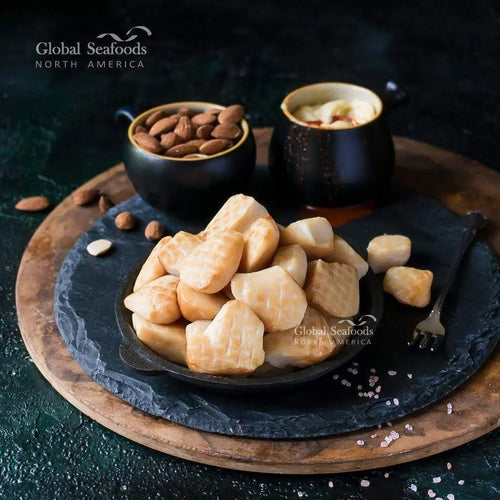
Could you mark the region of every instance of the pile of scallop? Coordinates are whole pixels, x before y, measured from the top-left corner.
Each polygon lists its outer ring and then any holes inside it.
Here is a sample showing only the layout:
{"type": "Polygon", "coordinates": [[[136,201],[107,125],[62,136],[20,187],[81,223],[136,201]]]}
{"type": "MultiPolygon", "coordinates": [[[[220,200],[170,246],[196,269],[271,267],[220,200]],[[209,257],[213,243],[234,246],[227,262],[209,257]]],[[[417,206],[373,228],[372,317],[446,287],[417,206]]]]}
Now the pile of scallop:
{"type": "MultiPolygon", "coordinates": [[[[163,357],[197,372],[219,375],[244,375],[269,376],[318,363],[336,354],[345,342],[345,330],[338,325],[346,318],[353,318],[359,311],[359,280],[367,273],[369,265],[347,242],[334,233],[327,219],[319,217],[300,220],[284,227],[276,223],[263,206],[251,197],[240,194],[230,197],[203,231],[197,235],[181,231],[172,237],[167,235],[155,246],[139,272],[132,293],[124,299],[125,307],[131,311],[134,330],[142,343],[163,357]]],[[[409,257],[409,241],[406,237],[385,235],[369,255],[370,265],[379,272],[390,268],[410,270],[412,298],[408,299],[408,280],[399,272],[388,284],[387,290],[402,302],[421,306],[430,294],[430,282],[424,286],[413,279],[413,273],[433,273],[401,267],[409,257]]]]}

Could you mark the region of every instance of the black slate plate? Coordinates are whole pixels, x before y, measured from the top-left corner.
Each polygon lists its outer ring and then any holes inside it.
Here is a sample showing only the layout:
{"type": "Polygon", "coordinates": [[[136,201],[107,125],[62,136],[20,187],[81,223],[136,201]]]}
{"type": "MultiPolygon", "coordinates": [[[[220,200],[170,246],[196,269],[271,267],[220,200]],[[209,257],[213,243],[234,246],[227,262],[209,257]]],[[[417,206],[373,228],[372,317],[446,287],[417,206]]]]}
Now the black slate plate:
{"type": "MultiPolygon", "coordinates": [[[[55,296],[55,310],[58,328],[72,355],[95,380],[108,390],[141,410],[197,429],[233,435],[266,438],[308,438],[341,433],[375,425],[409,414],[442,398],[467,379],[482,365],[497,342],[500,333],[499,308],[500,273],[498,261],[484,242],[476,242],[463,262],[457,281],[444,310],[443,319],[449,334],[444,345],[436,354],[406,350],[406,340],[413,327],[429,311],[407,307],[386,296],[384,316],[374,342],[360,353],[350,366],[345,366],[337,372],[290,391],[260,395],[252,394],[238,397],[191,386],[164,374],[149,374],[135,371],[123,363],[118,355],[121,338],[114,315],[115,296],[123,280],[152,247],[143,237],[143,225],[132,232],[121,232],[114,227],[113,216],[123,209],[132,211],[144,222],[159,218],[172,233],[182,228],[195,231],[199,226],[161,216],[136,196],[109,212],[78,240],[64,262],[58,277],[55,296]],[[114,241],[115,250],[102,258],[93,258],[84,250],[90,241],[104,236],[114,241]],[[359,392],[374,391],[380,385],[379,399],[358,396],[359,392]],[[368,383],[371,375],[379,379],[371,388],[368,383]]],[[[462,228],[460,220],[435,201],[420,195],[411,195],[393,202],[367,217],[354,221],[337,231],[362,252],[370,238],[383,233],[401,233],[413,238],[413,251],[409,265],[434,270],[433,297],[440,287],[459,246],[462,228]]],[[[271,213],[284,224],[298,216],[292,212],[279,211],[267,202],[271,213]]],[[[265,193],[259,198],[266,204],[265,193]]]]}
{"type": "MultiPolygon", "coordinates": [[[[324,376],[348,362],[366,347],[367,342],[359,342],[364,336],[372,342],[382,315],[383,305],[383,295],[379,279],[371,271],[360,280],[360,311],[353,322],[358,336],[353,335],[346,340],[341,351],[331,358],[304,369],[278,375],[242,378],[225,376],[218,376],[194,372],[183,366],[164,359],[140,342],[132,326],[132,314],[124,306],[124,298],[131,293],[139,270],[136,268],[124,279],[116,294],[115,307],[117,326],[123,338],[119,351],[121,359],[131,367],[141,371],[165,372],[178,379],[198,386],[236,394],[251,392],[277,391],[281,389],[290,389],[324,376]]],[[[348,332],[349,323],[345,320],[339,327],[341,331],[348,332]]]]}

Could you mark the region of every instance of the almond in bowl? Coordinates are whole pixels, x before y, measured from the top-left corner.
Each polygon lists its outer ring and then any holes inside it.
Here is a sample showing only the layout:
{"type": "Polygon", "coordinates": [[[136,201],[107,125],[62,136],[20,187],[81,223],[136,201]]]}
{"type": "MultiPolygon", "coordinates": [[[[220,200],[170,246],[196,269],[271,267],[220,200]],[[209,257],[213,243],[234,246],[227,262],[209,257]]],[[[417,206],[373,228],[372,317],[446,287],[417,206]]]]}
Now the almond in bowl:
{"type": "Polygon", "coordinates": [[[131,119],[124,147],[123,158],[126,171],[138,194],[150,205],[169,214],[186,218],[194,217],[212,211],[234,193],[241,192],[249,183],[255,167],[256,151],[255,142],[250,126],[244,117],[244,108],[239,104],[226,107],[211,103],[188,101],[167,104],[150,109],[134,117],[127,108],[118,109],[116,116],[131,119]]]}

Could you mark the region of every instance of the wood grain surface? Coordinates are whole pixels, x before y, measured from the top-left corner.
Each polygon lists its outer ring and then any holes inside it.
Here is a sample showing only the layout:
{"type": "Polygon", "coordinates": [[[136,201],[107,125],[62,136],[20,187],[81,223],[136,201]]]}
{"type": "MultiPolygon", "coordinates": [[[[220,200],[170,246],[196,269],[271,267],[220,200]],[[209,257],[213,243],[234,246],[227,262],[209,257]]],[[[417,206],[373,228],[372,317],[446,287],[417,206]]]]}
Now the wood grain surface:
{"type": "MultiPolygon", "coordinates": [[[[56,328],[53,310],[54,287],[58,271],[64,259],[76,240],[99,216],[98,206],[78,207],[68,197],[51,212],[35,233],[25,251],[19,269],[16,288],[16,300],[20,330],[29,353],[42,374],[63,397],[88,416],[117,433],[141,444],[181,458],[222,467],[259,472],[305,474],[343,472],[388,466],[414,460],[452,448],[474,439],[498,427],[500,418],[500,376],[498,347],[479,372],[446,399],[380,430],[371,429],[318,439],[302,440],[273,440],[238,438],[197,431],[139,411],[99,386],[71,357],[56,328]],[[380,442],[391,430],[395,430],[402,436],[385,448],[380,447],[380,442]],[[453,414],[447,414],[447,402],[453,403],[453,414]],[[355,442],[363,439],[367,444],[362,447],[355,442]],[[374,431],[378,434],[378,439],[369,438],[374,431]],[[413,431],[407,430],[404,424],[411,424],[413,431]]],[[[478,207],[490,218],[491,224],[485,238],[496,253],[500,254],[500,175],[474,161],[430,145],[403,138],[396,138],[397,167],[395,180],[441,200],[448,208],[459,214],[478,207]]],[[[105,192],[117,203],[133,195],[134,191],[121,165],[117,165],[86,183],[85,188],[98,188],[105,192]]],[[[266,164],[271,128],[254,130],[258,147],[258,164],[266,164]]]]}

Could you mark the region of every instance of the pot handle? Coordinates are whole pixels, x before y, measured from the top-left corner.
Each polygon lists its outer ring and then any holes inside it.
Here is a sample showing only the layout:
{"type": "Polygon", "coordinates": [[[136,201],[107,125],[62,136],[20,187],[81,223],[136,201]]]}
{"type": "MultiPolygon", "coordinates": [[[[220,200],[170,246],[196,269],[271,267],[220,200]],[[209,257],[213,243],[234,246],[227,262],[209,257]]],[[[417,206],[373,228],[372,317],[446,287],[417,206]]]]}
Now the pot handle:
{"type": "Polygon", "coordinates": [[[116,122],[120,121],[124,118],[128,119],[131,122],[136,118],[136,114],[133,108],[128,106],[124,107],[122,107],[118,109],[115,113],[114,118],[116,122]]]}
{"type": "Polygon", "coordinates": [[[386,111],[391,111],[397,107],[405,103],[409,100],[409,96],[406,90],[393,81],[388,81],[385,86],[385,90],[383,98],[383,104],[386,111]]]}

